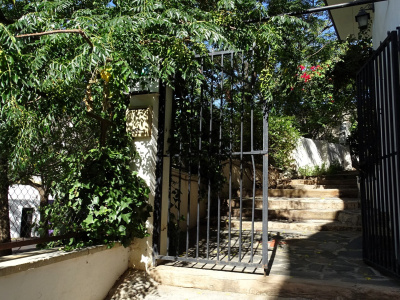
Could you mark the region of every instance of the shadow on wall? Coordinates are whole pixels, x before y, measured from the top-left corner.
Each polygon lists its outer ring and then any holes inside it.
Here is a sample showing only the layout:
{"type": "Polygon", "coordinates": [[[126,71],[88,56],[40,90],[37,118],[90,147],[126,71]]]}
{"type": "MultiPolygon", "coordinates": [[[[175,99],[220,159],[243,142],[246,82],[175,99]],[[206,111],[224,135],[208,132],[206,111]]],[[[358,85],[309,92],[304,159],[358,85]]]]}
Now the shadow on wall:
{"type": "MultiPolygon", "coordinates": [[[[243,175],[242,179],[243,185],[243,194],[247,195],[252,193],[253,188],[253,184],[254,170],[252,164],[248,162],[243,162],[243,175]]],[[[240,190],[241,171],[240,162],[239,160],[232,160],[232,197],[237,197],[240,190]]],[[[225,161],[222,163],[223,167],[223,174],[225,179],[226,177],[226,182],[223,186],[221,193],[223,198],[229,198],[229,186],[230,170],[230,166],[229,161],[225,161]]],[[[256,189],[262,184],[263,176],[262,169],[263,171],[263,166],[259,164],[255,164],[255,173],[256,189]]]]}
{"type": "MultiPolygon", "coordinates": [[[[174,169],[173,167],[171,175],[171,205],[170,212],[174,214],[175,218],[174,222],[178,222],[181,230],[186,231],[188,222],[187,215],[189,212],[189,230],[196,226],[197,222],[197,210],[199,207],[199,216],[201,221],[206,216],[207,210],[207,201],[206,197],[201,195],[201,190],[199,191],[198,179],[197,175],[191,175],[190,177],[188,173],[174,169]],[[188,212],[189,198],[189,193],[190,195],[190,207],[188,212]],[[178,206],[180,208],[180,212],[178,215],[178,206]],[[182,219],[178,216],[185,217],[182,219]],[[189,192],[190,187],[190,194],[189,192]]],[[[163,209],[168,209],[164,202],[163,209]]]]}
{"type": "Polygon", "coordinates": [[[150,138],[135,138],[134,143],[135,149],[137,152],[137,157],[133,160],[132,165],[132,169],[138,172],[139,176],[144,179],[149,186],[151,194],[154,195],[155,191],[155,172],[154,172],[156,164],[156,151],[157,151],[156,147],[157,143],[154,135],[150,138]]]}
{"type": "MultiPolygon", "coordinates": [[[[136,112],[136,115],[127,113],[128,118],[127,119],[127,130],[134,138],[133,144],[137,154],[132,164],[132,169],[138,171],[138,175],[144,179],[149,186],[152,195],[154,194],[155,188],[155,172],[154,172],[156,163],[157,143],[156,138],[158,135],[157,125],[158,121],[157,115],[153,116],[151,109],[141,111],[142,115],[136,112]],[[133,122],[133,117],[138,118],[133,122]]],[[[131,110],[131,112],[135,112],[135,110],[131,110]]]]}
{"type": "Polygon", "coordinates": [[[298,146],[293,152],[293,157],[298,167],[307,167],[322,166],[324,163],[328,168],[331,164],[335,164],[339,163],[345,170],[351,170],[352,168],[351,156],[349,146],[338,144],[330,143],[326,141],[318,140],[314,140],[306,138],[301,138],[299,142],[298,146]]]}

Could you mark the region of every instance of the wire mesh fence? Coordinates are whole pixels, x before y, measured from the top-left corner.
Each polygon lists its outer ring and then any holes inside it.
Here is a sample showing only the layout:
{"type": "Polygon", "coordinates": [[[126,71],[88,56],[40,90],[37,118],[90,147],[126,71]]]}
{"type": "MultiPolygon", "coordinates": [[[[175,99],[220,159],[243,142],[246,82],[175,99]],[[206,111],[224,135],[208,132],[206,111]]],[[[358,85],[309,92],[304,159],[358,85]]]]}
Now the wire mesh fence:
{"type": "Polygon", "coordinates": [[[17,184],[9,187],[8,198],[9,222],[9,229],[11,242],[6,242],[0,243],[0,250],[9,249],[13,249],[12,253],[16,249],[16,253],[21,251],[21,247],[29,246],[29,250],[34,249],[36,244],[45,244],[49,242],[57,241],[78,236],[77,227],[73,225],[79,223],[76,214],[64,214],[58,217],[63,218],[63,231],[59,228],[55,231],[49,219],[49,212],[45,213],[46,207],[53,204],[54,200],[51,195],[44,199],[40,197],[39,190],[29,185],[23,185],[17,184]]]}
{"type": "Polygon", "coordinates": [[[22,240],[29,238],[39,237],[39,234],[37,230],[40,219],[40,196],[38,190],[28,185],[14,185],[9,188],[8,200],[9,206],[10,229],[10,233],[12,241],[22,240]]]}

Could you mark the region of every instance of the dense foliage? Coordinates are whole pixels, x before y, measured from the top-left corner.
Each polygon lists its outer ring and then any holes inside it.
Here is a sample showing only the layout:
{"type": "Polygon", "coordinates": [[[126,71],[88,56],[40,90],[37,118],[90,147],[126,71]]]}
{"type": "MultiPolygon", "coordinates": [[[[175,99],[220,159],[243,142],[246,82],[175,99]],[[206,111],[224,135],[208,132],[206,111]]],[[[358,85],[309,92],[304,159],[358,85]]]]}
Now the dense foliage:
{"type": "Polygon", "coordinates": [[[145,223],[150,214],[151,207],[147,204],[149,190],[138,176],[130,170],[129,161],[129,151],[125,154],[120,151],[114,151],[106,149],[94,149],[84,156],[83,160],[75,161],[69,157],[65,159],[71,164],[77,164],[63,181],[56,182],[52,188],[56,202],[44,208],[45,221],[42,220],[41,233],[45,236],[44,230],[52,230],[54,235],[63,235],[71,232],[86,233],[71,239],[68,243],[68,247],[101,244],[112,245],[115,241],[119,241],[125,246],[129,246],[134,237],[143,237],[147,235],[147,230],[145,223]]]}

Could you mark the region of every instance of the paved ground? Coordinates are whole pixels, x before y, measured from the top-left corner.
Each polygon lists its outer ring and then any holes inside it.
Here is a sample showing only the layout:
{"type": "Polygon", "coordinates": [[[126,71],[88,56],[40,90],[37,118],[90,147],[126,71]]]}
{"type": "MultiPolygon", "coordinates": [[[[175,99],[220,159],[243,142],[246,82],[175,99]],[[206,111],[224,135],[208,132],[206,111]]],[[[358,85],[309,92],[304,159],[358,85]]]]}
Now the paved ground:
{"type": "MultiPolygon", "coordinates": [[[[302,285],[296,282],[296,287],[299,292],[295,297],[289,298],[286,293],[274,290],[272,296],[265,292],[257,291],[257,287],[245,294],[237,294],[229,291],[238,291],[234,288],[230,290],[217,287],[217,291],[211,291],[173,287],[164,285],[159,285],[147,275],[138,271],[129,271],[121,281],[108,299],[144,299],[148,300],[161,299],[309,299],[362,299],[357,295],[370,295],[369,299],[400,299],[400,283],[398,279],[387,277],[365,264],[362,259],[362,241],[361,232],[347,232],[343,231],[335,232],[271,232],[271,235],[276,237],[276,243],[270,243],[269,251],[269,260],[271,268],[267,279],[279,278],[282,285],[293,280],[300,280],[302,285]],[[354,290],[346,297],[339,291],[335,297],[327,295],[307,295],[307,284],[313,285],[314,294],[318,293],[319,287],[334,285],[340,291],[341,287],[350,287],[354,290]],[[250,294],[257,294],[264,293],[263,297],[250,294]]],[[[167,263],[167,265],[175,265],[174,269],[182,276],[190,269],[191,275],[196,274],[195,269],[209,270],[211,269],[218,273],[230,274],[235,273],[254,273],[246,275],[259,279],[263,271],[259,269],[247,269],[213,265],[197,264],[167,263]],[[221,270],[226,272],[217,272],[221,270]]],[[[188,286],[196,287],[196,277],[188,286]]],[[[172,281],[170,285],[179,284],[172,281]]],[[[260,250],[259,246],[256,251],[260,250]]]]}
{"type": "Polygon", "coordinates": [[[110,295],[106,300],[138,299],[149,300],[157,300],[161,299],[172,300],[201,300],[205,299],[210,300],[235,300],[239,299],[248,300],[261,300],[266,299],[265,296],[249,295],[227,292],[222,292],[192,288],[186,288],[164,285],[159,284],[143,271],[135,270],[129,270],[123,276],[115,289],[111,291],[110,295]]]}
{"type": "MultiPolygon", "coordinates": [[[[274,238],[269,244],[269,249],[268,253],[270,266],[269,275],[282,275],[301,278],[325,280],[336,280],[347,282],[368,283],[372,281],[375,283],[389,284],[393,283],[391,279],[382,275],[377,271],[363,262],[362,255],[362,233],[357,231],[352,232],[346,231],[325,231],[317,232],[295,231],[273,231],[268,234],[274,238]]],[[[193,268],[211,269],[259,274],[263,274],[263,269],[242,268],[226,266],[199,264],[190,264],[179,262],[170,262],[166,265],[182,266],[193,268]]],[[[254,240],[255,242],[254,250],[254,262],[261,262],[261,255],[262,247],[260,234],[256,232],[254,240]]],[[[250,235],[245,232],[242,236],[243,241],[242,254],[243,260],[249,256],[250,249],[249,246],[250,235]]],[[[232,234],[231,253],[237,254],[238,238],[238,234],[232,234]]],[[[220,251],[226,255],[227,251],[227,244],[226,240],[220,251]]],[[[210,247],[211,258],[216,253],[215,249],[215,245],[210,247]]],[[[194,249],[190,249],[189,254],[194,255],[194,249]]],[[[202,254],[204,247],[200,247],[200,257],[202,254]]],[[[225,256],[221,256],[221,261],[228,258],[225,256]]],[[[238,259],[236,254],[232,260],[238,259]]]]}

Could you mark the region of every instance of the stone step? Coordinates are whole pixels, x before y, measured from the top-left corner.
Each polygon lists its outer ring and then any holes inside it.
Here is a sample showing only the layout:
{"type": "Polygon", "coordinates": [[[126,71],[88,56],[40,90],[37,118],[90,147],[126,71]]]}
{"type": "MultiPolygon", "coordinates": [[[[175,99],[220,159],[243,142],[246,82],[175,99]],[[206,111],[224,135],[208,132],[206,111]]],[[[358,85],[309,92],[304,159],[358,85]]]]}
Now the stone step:
{"type": "Polygon", "coordinates": [[[328,175],[324,175],[318,176],[319,179],[326,180],[339,180],[350,179],[355,180],[359,173],[357,172],[343,172],[345,173],[340,173],[328,175]]]}
{"type": "Polygon", "coordinates": [[[339,185],[337,186],[344,185],[348,185],[350,184],[355,186],[356,188],[357,184],[357,179],[355,178],[353,179],[319,179],[315,182],[318,184],[331,185],[339,185]]]}
{"type": "Polygon", "coordinates": [[[308,197],[324,197],[322,198],[331,197],[336,197],[357,198],[358,196],[358,189],[332,189],[320,190],[310,189],[312,190],[306,189],[268,189],[268,196],[275,197],[301,198],[308,197]]]}
{"type": "MultiPolygon", "coordinates": [[[[352,209],[356,209],[360,208],[360,203],[359,199],[355,198],[295,198],[273,197],[268,197],[268,205],[269,209],[334,209],[339,210],[352,209]]],[[[242,201],[242,208],[251,208],[253,203],[253,198],[244,198],[242,201]]],[[[240,198],[236,198],[231,201],[232,208],[236,208],[240,207],[240,198]]],[[[262,198],[256,197],[254,204],[255,208],[262,208],[262,198]]]]}
{"type": "MultiPolygon", "coordinates": [[[[149,273],[140,277],[136,274],[129,280],[124,280],[118,294],[112,298],[117,300],[128,299],[130,294],[140,296],[148,294],[144,299],[206,299],[210,300],[221,299],[261,300],[272,299],[295,299],[299,300],[312,299],[330,300],[334,299],[351,300],[355,299],[372,300],[387,300],[400,299],[400,288],[397,280],[392,277],[387,277],[359,262],[361,260],[352,253],[359,252],[345,248],[349,239],[342,239],[344,250],[338,251],[316,251],[314,244],[320,245],[320,243],[305,238],[301,240],[294,239],[296,243],[302,245],[298,251],[295,246],[289,251],[285,249],[290,242],[278,248],[271,259],[270,276],[264,276],[261,270],[257,269],[225,266],[221,264],[195,264],[185,263],[182,268],[178,263],[173,265],[161,264],[154,268],[150,268],[149,273]],[[174,290],[168,292],[167,297],[163,296],[162,286],[171,286],[180,287],[182,291],[174,290]],[[219,292],[224,294],[210,294],[205,291],[219,292]],[[346,252],[354,255],[345,258],[346,252]],[[305,257],[300,261],[297,257],[305,257]],[[327,259],[325,252],[330,254],[327,259]]],[[[329,244],[333,244],[338,240],[328,241],[329,244]]],[[[328,233],[323,234],[324,238],[328,233]]]]}
{"type": "Polygon", "coordinates": [[[339,185],[334,185],[310,184],[281,184],[276,187],[276,189],[305,189],[309,190],[313,189],[317,190],[334,189],[340,189],[338,190],[347,189],[345,190],[351,189],[355,189],[358,187],[355,185],[348,185],[350,184],[343,185],[337,186],[339,185]]]}
{"type": "MultiPolygon", "coordinates": [[[[340,186],[333,184],[302,184],[280,184],[277,188],[268,190],[268,195],[276,197],[354,197],[358,197],[358,193],[359,191],[357,185],[348,184],[340,186]],[[294,196],[285,196],[285,194],[289,194],[294,196]],[[314,192],[308,193],[309,190],[315,191],[314,192]],[[321,192],[319,195],[319,190],[321,192]]],[[[253,191],[249,189],[243,189],[242,196],[245,197],[253,197],[253,191]]],[[[261,189],[255,189],[255,196],[263,196],[263,190],[261,189]]],[[[240,198],[240,190],[238,189],[232,194],[240,198]]]]}
{"type": "MultiPolygon", "coordinates": [[[[316,219],[314,220],[308,220],[295,222],[283,221],[268,221],[268,231],[286,231],[290,230],[299,231],[310,231],[314,232],[323,231],[361,231],[361,226],[344,223],[337,221],[333,221],[333,222],[325,220],[316,219]]],[[[252,230],[252,221],[242,221],[242,230],[252,230]]],[[[262,221],[258,221],[254,223],[254,230],[262,230],[262,221]]],[[[239,220],[232,220],[232,228],[240,228],[240,224],[239,220]]]]}
{"type": "Polygon", "coordinates": [[[353,224],[353,225],[361,227],[362,226],[362,222],[361,211],[359,210],[348,210],[344,211],[340,211],[337,216],[336,220],[345,224],[353,224]]]}
{"type": "MultiPolygon", "coordinates": [[[[344,189],[310,189],[268,189],[268,196],[273,197],[303,198],[309,197],[313,198],[318,197],[325,198],[330,197],[328,198],[334,197],[357,198],[360,191],[356,188],[344,189]]],[[[248,190],[243,190],[243,197],[252,197],[252,191],[248,190]]],[[[256,197],[260,197],[263,193],[261,189],[256,189],[256,197]]],[[[237,197],[240,197],[240,191],[238,190],[236,194],[237,197]]]]}
{"type": "MultiPolygon", "coordinates": [[[[293,209],[289,210],[283,209],[268,209],[268,220],[286,220],[293,221],[316,220],[337,221],[358,226],[361,225],[361,215],[360,210],[345,210],[347,211],[313,209],[301,210],[297,210],[293,209]]],[[[246,208],[242,210],[242,220],[251,220],[252,214],[252,209],[246,208]]],[[[262,220],[262,209],[254,209],[254,220],[262,220]]],[[[237,220],[240,216],[240,209],[233,209],[231,216],[237,220]]]]}
{"type": "Polygon", "coordinates": [[[356,187],[357,187],[357,182],[356,178],[345,179],[320,179],[317,178],[313,179],[299,179],[283,180],[283,184],[294,185],[332,185],[337,186],[350,185],[356,187]]]}

